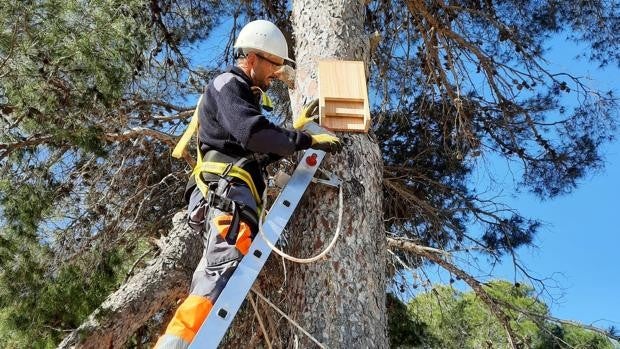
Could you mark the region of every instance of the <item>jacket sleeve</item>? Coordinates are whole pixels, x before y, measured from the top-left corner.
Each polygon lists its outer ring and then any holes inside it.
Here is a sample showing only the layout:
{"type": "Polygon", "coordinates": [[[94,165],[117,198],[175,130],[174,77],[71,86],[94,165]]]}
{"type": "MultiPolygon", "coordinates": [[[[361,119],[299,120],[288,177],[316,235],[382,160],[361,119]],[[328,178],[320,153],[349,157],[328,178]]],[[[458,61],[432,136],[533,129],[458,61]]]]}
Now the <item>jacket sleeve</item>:
{"type": "Polygon", "coordinates": [[[219,89],[213,99],[217,105],[217,120],[242,146],[251,151],[262,153],[271,153],[283,156],[289,155],[298,150],[310,148],[312,142],[311,136],[306,133],[282,128],[269,121],[252,102],[254,98],[249,88],[243,83],[233,77],[219,89]]]}

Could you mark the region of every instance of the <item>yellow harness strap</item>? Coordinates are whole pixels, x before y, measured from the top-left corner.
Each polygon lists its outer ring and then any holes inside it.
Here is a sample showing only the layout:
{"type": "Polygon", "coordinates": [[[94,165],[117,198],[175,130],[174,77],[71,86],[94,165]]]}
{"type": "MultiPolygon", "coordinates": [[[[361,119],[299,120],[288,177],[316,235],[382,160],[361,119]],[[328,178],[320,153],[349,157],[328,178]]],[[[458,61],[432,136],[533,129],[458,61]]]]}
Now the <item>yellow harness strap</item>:
{"type": "Polygon", "coordinates": [[[273,109],[273,103],[269,96],[264,92],[263,93],[261,89],[262,94],[261,95],[261,103],[263,107],[264,108],[268,111],[272,111],[273,109]]]}
{"type": "Polygon", "coordinates": [[[232,165],[228,163],[214,162],[203,162],[199,156],[199,160],[193,170],[192,175],[194,175],[198,187],[205,197],[208,191],[208,187],[200,175],[202,172],[206,172],[218,175],[224,177],[233,177],[241,180],[248,185],[254,198],[259,205],[261,202],[261,198],[253,182],[251,175],[246,171],[240,167],[232,165]]]}
{"type": "MultiPolygon", "coordinates": [[[[201,94],[198,101],[197,106],[191,119],[190,123],[172,152],[172,156],[177,159],[181,158],[186,147],[190,140],[192,135],[197,131],[198,127],[198,123],[199,117],[198,115],[199,111],[199,107],[201,103],[203,95],[201,94]]],[[[200,158],[197,160],[200,161],[200,158]]]]}
{"type": "MultiPolygon", "coordinates": [[[[206,172],[225,177],[226,176],[233,177],[241,180],[248,185],[256,202],[260,205],[261,199],[250,174],[242,168],[228,163],[216,162],[204,162],[203,157],[201,153],[199,144],[197,144],[197,162],[191,174],[195,179],[197,186],[205,198],[207,196],[208,186],[202,179],[201,173],[206,172]]],[[[190,140],[192,135],[197,132],[198,128],[199,113],[199,109],[202,99],[201,95],[198,102],[190,123],[172,152],[173,158],[181,158],[186,147],[190,140]]]]}

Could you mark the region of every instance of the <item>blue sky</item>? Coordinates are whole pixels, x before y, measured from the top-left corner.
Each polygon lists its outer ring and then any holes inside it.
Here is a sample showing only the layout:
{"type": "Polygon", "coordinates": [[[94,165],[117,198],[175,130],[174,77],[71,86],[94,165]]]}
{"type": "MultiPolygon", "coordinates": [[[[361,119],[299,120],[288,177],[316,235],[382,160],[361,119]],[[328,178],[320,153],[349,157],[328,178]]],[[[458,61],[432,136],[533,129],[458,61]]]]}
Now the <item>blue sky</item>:
{"type": "MultiPolygon", "coordinates": [[[[584,178],[574,192],[548,201],[541,201],[529,193],[520,193],[513,197],[514,191],[513,183],[507,181],[504,185],[506,203],[516,209],[524,216],[541,220],[544,224],[535,241],[537,248],[520,249],[522,260],[532,273],[541,278],[553,278],[550,284],[559,287],[550,290],[555,299],[546,299],[554,316],[606,328],[612,325],[620,328],[620,277],[618,249],[620,245],[620,229],[618,225],[620,192],[620,142],[616,141],[604,147],[605,168],[584,178]]],[[[589,86],[620,93],[620,69],[616,66],[599,69],[597,64],[574,58],[585,48],[565,43],[560,37],[549,42],[548,66],[555,71],[567,71],[577,76],[585,77],[589,86]]],[[[510,279],[514,274],[510,265],[503,265],[496,270],[510,279]]]]}
{"type": "Polygon", "coordinates": [[[551,307],[553,315],[561,318],[577,320],[584,323],[605,327],[612,325],[620,328],[620,275],[618,267],[618,250],[620,239],[618,224],[620,189],[618,182],[620,178],[620,145],[617,141],[607,149],[607,167],[604,171],[585,180],[574,193],[550,201],[542,202],[529,194],[507,201],[525,216],[539,219],[546,223],[535,241],[538,248],[528,248],[520,251],[524,262],[539,278],[551,277],[558,282],[561,289],[553,290],[554,296],[563,296],[552,303],[547,302],[551,307]]]}

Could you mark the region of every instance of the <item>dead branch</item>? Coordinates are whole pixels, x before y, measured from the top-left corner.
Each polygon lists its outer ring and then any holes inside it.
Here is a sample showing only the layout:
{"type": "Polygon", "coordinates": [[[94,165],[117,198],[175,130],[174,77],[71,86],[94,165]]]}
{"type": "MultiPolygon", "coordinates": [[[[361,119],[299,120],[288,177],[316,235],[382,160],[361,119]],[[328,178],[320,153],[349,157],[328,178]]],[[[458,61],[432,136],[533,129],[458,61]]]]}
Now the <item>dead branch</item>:
{"type": "Polygon", "coordinates": [[[510,326],[508,317],[504,312],[496,301],[485,291],[480,282],[470,275],[453,264],[447,261],[438,252],[431,252],[426,248],[406,239],[395,239],[387,237],[387,241],[388,247],[412,253],[432,261],[459,277],[467,283],[489,308],[489,309],[496,317],[500,321],[506,332],[508,341],[512,349],[516,348],[515,341],[517,337],[510,326]]]}

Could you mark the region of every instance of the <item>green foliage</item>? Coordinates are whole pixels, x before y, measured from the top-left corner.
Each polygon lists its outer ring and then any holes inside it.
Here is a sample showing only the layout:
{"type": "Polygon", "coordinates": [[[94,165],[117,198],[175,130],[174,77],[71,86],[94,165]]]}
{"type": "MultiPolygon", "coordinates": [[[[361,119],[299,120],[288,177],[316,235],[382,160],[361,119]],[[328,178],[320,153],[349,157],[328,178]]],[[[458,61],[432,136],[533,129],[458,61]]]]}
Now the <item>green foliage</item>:
{"type": "MultiPolygon", "coordinates": [[[[576,326],[568,325],[563,326],[564,338],[566,342],[570,344],[573,348],[578,349],[601,348],[612,348],[614,347],[607,338],[595,333],[588,331],[583,330],[583,329],[576,326]]],[[[557,345],[556,342],[553,344],[557,345]]]]}
{"type": "MultiPolygon", "coordinates": [[[[124,211],[114,204],[113,194],[127,202],[129,198],[144,199],[135,192],[146,194],[150,192],[116,181],[122,189],[117,191],[102,184],[110,180],[106,172],[115,160],[125,157],[147,155],[132,161],[132,169],[143,167],[147,169],[163,148],[155,146],[137,149],[132,144],[120,150],[107,142],[104,135],[118,132],[127,127],[128,108],[121,105],[136,93],[137,79],[148,76],[145,72],[149,49],[154,46],[158,31],[154,29],[148,2],[141,0],[91,0],[0,1],[0,145],[0,296],[0,347],[55,347],[70,329],[76,328],[122,281],[129,266],[144,249],[142,236],[107,239],[99,239],[119,232],[106,224],[123,224],[125,219],[111,216],[124,211]],[[106,164],[106,158],[112,152],[115,158],[106,164]],[[112,243],[121,240],[124,244],[112,243]]],[[[163,165],[161,170],[148,174],[149,181],[159,182],[171,169],[163,165]]],[[[157,233],[160,224],[169,224],[150,217],[144,227],[157,233]]],[[[161,215],[149,205],[143,212],[161,215]]],[[[154,90],[146,91],[148,84],[141,84],[142,91],[148,96],[154,90]]],[[[167,196],[168,205],[178,204],[167,196]]],[[[137,169],[137,177],[145,171],[137,169]]],[[[151,57],[152,66],[158,61],[151,57]]]]}
{"type": "Polygon", "coordinates": [[[104,143],[102,139],[103,131],[100,127],[96,126],[84,127],[76,130],[60,129],[54,133],[54,139],[61,143],[64,141],[68,141],[80,149],[87,153],[91,153],[100,157],[104,157],[107,153],[104,147],[104,143]]]}
{"type": "MultiPolygon", "coordinates": [[[[473,291],[465,292],[458,291],[449,286],[436,286],[432,290],[419,294],[408,303],[408,319],[404,320],[414,324],[408,331],[399,328],[398,332],[390,330],[390,334],[394,333],[418,336],[419,328],[425,328],[425,333],[422,338],[416,337],[422,343],[421,348],[509,348],[505,331],[497,318],[473,291]]],[[[611,349],[613,347],[609,339],[602,335],[576,326],[559,324],[546,319],[549,314],[547,306],[534,298],[533,288],[521,285],[514,285],[505,281],[493,281],[483,287],[498,304],[507,304],[506,311],[510,324],[517,336],[518,347],[543,349],[556,348],[611,349]]]]}
{"type": "Polygon", "coordinates": [[[136,15],[143,5],[142,1],[99,1],[93,2],[48,0],[44,1],[5,2],[0,5],[0,22],[3,28],[9,29],[0,42],[0,55],[12,58],[8,65],[1,87],[4,97],[16,111],[29,118],[29,122],[23,126],[30,132],[45,132],[50,128],[78,128],[95,114],[103,112],[117,103],[132,78],[135,65],[140,60],[148,42],[146,28],[136,15]],[[90,109],[90,113],[82,112],[90,109]]]}
{"type": "Polygon", "coordinates": [[[19,186],[14,186],[9,180],[0,180],[0,204],[3,208],[4,229],[2,231],[2,236],[13,238],[22,238],[36,242],[38,228],[41,221],[50,210],[53,203],[54,188],[58,185],[54,181],[45,179],[38,177],[33,177],[28,181],[23,183],[19,186]]]}
{"type": "Polygon", "coordinates": [[[427,325],[410,316],[407,310],[407,306],[391,293],[387,293],[387,304],[386,304],[388,316],[388,334],[390,341],[390,348],[419,346],[423,344],[427,346],[433,347],[436,341],[431,333],[427,329],[427,325]]]}
{"type": "Polygon", "coordinates": [[[92,255],[84,257],[77,263],[50,270],[46,268],[50,261],[45,259],[52,257],[50,253],[46,253],[39,247],[39,257],[20,262],[18,269],[15,264],[10,271],[6,270],[0,273],[0,341],[9,347],[30,347],[53,348],[65,335],[64,329],[76,328],[105,298],[109,293],[118,287],[127,268],[128,255],[117,252],[107,252],[99,256],[92,255]]]}
{"type": "MultiPolygon", "coordinates": [[[[485,169],[485,162],[508,164],[518,191],[530,191],[542,199],[568,194],[588,175],[605,165],[600,147],[614,138],[617,121],[617,98],[612,91],[598,91],[572,75],[555,74],[553,63],[541,64],[549,47],[566,34],[581,46],[591,46],[586,55],[596,63],[605,64],[620,63],[618,31],[620,24],[620,7],[610,1],[591,1],[583,5],[568,1],[429,1],[370,1],[368,7],[367,31],[377,33],[371,61],[370,89],[375,93],[375,128],[384,159],[384,201],[386,229],[395,235],[412,239],[427,246],[449,250],[467,250],[464,242],[472,241],[474,246],[483,246],[482,252],[495,260],[519,247],[531,245],[540,229],[540,223],[522,216],[494,198],[495,169],[485,169]],[[490,188],[477,187],[471,183],[488,183],[490,188]],[[473,172],[478,178],[470,181],[473,172]]],[[[420,261],[410,258],[410,266],[420,261]]]]}

